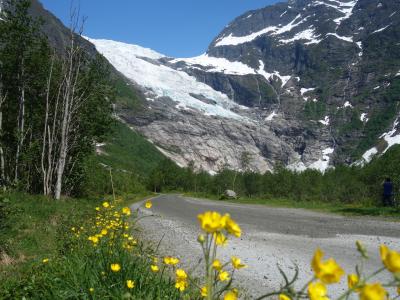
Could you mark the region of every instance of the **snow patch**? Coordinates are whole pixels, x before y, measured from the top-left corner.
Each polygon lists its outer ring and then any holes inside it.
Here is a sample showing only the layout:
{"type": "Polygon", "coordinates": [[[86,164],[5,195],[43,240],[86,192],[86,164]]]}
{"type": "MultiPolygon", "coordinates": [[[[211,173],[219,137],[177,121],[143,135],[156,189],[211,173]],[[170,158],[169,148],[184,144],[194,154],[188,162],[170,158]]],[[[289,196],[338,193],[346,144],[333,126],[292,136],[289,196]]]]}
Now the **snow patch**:
{"type": "Polygon", "coordinates": [[[326,117],[322,120],[317,121],[324,125],[327,126],[330,124],[330,120],[329,116],[324,116],[326,117]]]}
{"type": "Polygon", "coordinates": [[[322,41],[321,40],[317,38],[321,36],[320,35],[316,35],[314,29],[306,29],[306,30],[296,33],[293,38],[287,39],[281,39],[278,41],[285,44],[293,42],[297,40],[304,40],[308,41],[304,45],[317,44],[322,41]]]}
{"type": "Polygon", "coordinates": [[[315,90],[315,88],[301,88],[300,91],[301,95],[303,96],[305,93],[315,90]]]}
{"type": "Polygon", "coordinates": [[[237,61],[233,62],[228,60],[224,58],[211,57],[206,54],[201,55],[196,57],[190,58],[178,58],[171,61],[171,63],[184,62],[191,66],[200,65],[210,69],[205,70],[208,72],[218,72],[233,75],[239,75],[256,74],[254,70],[247,65],[237,61]]]}
{"type": "Polygon", "coordinates": [[[363,54],[363,50],[362,43],[363,42],[359,41],[355,43],[357,44],[358,48],[359,46],[360,51],[358,55],[360,58],[363,54]]]}
{"type": "Polygon", "coordinates": [[[368,122],[369,118],[367,118],[367,113],[362,113],[360,116],[360,121],[363,122],[368,122]]]}
{"type": "Polygon", "coordinates": [[[343,108],[348,108],[346,107],[353,108],[353,105],[348,101],[346,101],[343,106],[343,108]]]}
{"type": "Polygon", "coordinates": [[[400,76],[400,69],[397,73],[396,75],[395,73],[395,77],[398,76],[400,76]]]}
{"type": "Polygon", "coordinates": [[[287,12],[288,11],[284,11],[280,16],[280,18],[286,14],[287,12]]]}
{"type": "Polygon", "coordinates": [[[375,147],[374,147],[370,149],[365,152],[362,156],[362,158],[363,158],[365,162],[369,163],[372,159],[374,155],[375,156],[378,152],[377,148],[375,147]]]}
{"type": "Polygon", "coordinates": [[[257,73],[265,77],[268,81],[275,76],[281,80],[282,84],[281,86],[284,87],[291,77],[290,75],[284,76],[286,75],[279,75],[281,74],[277,71],[275,71],[272,73],[266,72],[264,68],[265,68],[264,62],[261,60],[259,60],[259,64],[260,64],[259,68],[257,71],[257,73]]]}
{"type": "Polygon", "coordinates": [[[265,121],[272,121],[275,116],[277,116],[277,114],[274,110],[272,113],[265,118],[265,121]]]}
{"type": "Polygon", "coordinates": [[[399,144],[400,144],[400,133],[396,133],[398,132],[397,127],[399,124],[399,118],[397,118],[394,123],[392,128],[393,129],[388,132],[381,135],[381,139],[382,138],[386,141],[388,145],[382,152],[383,153],[384,153],[390,148],[394,145],[399,144]]]}
{"type": "Polygon", "coordinates": [[[322,151],[322,158],[308,166],[308,168],[318,170],[323,173],[324,172],[329,168],[330,156],[332,153],[333,155],[334,149],[332,148],[327,148],[322,151]]]}
{"type": "Polygon", "coordinates": [[[335,37],[339,39],[347,42],[351,42],[351,43],[353,42],[353,38],[351,37],[339,36],[338,34],[334,33],[328,33],[327,35],[335,36],[335,37]]]}
{"type": "Polygon", "coordinates": [[[378,33],[383,31],[388,28],[391,24],[390,24],[386,26],[377,30],[374,31],[370,34],[378,33]]]}
{"type": "Polygon", "coordinates": [[[289,32],[294,28],[307,20],[307,17],[299,21],[297,20],[301,19],[301,15],[299,13],[292,21],[287,24],[283,26],[279,25],[280,26],[269,26],[259,31],[250,34],[245,36],[235,36],[231,33],[227,36],[222,37],[218,39],[215,45],[216,47],[223,46],[232,46],[250,42],[262,35],[269,33],[274,36],[276,35],[280,35],[284,33],[289,32]]]}

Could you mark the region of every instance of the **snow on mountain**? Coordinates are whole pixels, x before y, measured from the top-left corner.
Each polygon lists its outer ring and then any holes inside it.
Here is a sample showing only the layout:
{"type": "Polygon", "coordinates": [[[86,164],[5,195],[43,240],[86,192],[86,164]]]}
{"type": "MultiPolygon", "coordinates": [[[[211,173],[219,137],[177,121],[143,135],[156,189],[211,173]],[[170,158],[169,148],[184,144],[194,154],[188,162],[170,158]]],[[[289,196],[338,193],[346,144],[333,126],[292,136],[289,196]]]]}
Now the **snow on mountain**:
{"type": "Polygon", "coordinates": [[[295,34],[293,38],[287,39],[281,39],[278,41],[285,44],[287,43],[291,43],[298,40],[306,40],[305,45],[317,44],[322,41],[320,40],[322,39],[317,39],[321,36],[315,34],[315,30],[313,29],[307,29],[305,30],[295,34]]]}
{"type": "Polygon", "coordinates": [[[332,148],[327,148],[323,150],[322,151],[322,158],[308,166],[308,168],[318,170],[322,172],[324,172],[329,168],[330,156],[331,155],[334,153],[334,149],[332,148]]]}
{"type": "MultiPolygon", "coordinates": [[[[152,50],[135,45],[131,45],[115,41],[98,39],[89,39],[96,47],[99,52],[104,55],[115,68],[129,79],[134,81],[141,86],[151,90],[159,97],[168,97],[177,102],[176,108],[181,109],[194,109],[200,111],[206,115],[244,120],[245,118],[230,110],[241,107],[232,101],[224,94],[216,91],[209,86],[198,81],[193,77],[184,72],[176,70],[161,64],[156,60],[165,56],[152,50]],[[205,103],[192,95],[199,95],[203,98],[212,100],[212,103],[205,103]]],[[[237,65],[233,64],[236,68],[238,70],[237,65]]]]}
{"type": "Polygon", "coordinates": [[[333,21],[339,26],[344,20],[348,19],[352,15],[354,7],[357,3],[357,1],[344,2],[339,0],[339,1],[334,0],[332,1],[327,2],[321,1],[313,1],[312,5],[314,6],[323,5],[328,7],[333,8],[342,14],[343,14],[343,16],[335,19],[333,21]]]}
{"type": "Polygon", "coordinates": [[[372,34],[381,32],[388,28],[390,25],[390,24],[382,28],[376,30],[371,33],[372,34]]]}
{"type": "MultiPolygon", "coordinates": [[[[280,35],[284,33],[289,32],[294,28],[299,25],[306,21],[306,18],[301,19],[301,15],[299,13],[292,21],[287,24],[283,26],[269,26],[259,31],[250,34],[245,36],[234,36],[231,34],[225,37],[218,39],[215,45],[216,47],[221,46],[233,45],[237,45],[253,41],[255,39],[267,33],[271,33],[271,35],[280,35]]],[[[302,34],[305,36],[310,36],[309,32],[302,34]]]]}
{"type": "Polygon", "coordinates": [[[189,65],[193,67],[197,65],[206,67],[208,72],[220,72],[225,74],[238,75],[257,74],[251,67],[240,62],[232,62],[224,58],[211,57],[206,54],[201,55],[196,57],[188,58],[178,58],[171,61],[171,63],[184,62],[189,65]]]}

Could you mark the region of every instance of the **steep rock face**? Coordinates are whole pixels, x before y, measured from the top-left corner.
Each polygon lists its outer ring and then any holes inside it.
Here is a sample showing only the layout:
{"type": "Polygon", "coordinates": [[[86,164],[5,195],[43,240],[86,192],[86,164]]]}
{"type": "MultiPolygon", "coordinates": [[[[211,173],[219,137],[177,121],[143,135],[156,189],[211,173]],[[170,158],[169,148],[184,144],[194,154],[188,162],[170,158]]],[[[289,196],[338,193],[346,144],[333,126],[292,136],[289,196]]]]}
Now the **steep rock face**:
{"type": "Polygon", "coordinates": [[[250,168],[262,172],[269,170],[280,164],[299,171],[308,168],[323,170],[337,163],[353,163],[362,157],[366,161],[374,154],[386,151],[393,143],[400,142],[397,129],[398,103],[400,99],[400,3],[395,0],[293,0],[246,13],[233,21],[212,42],[206,54],[198,57],[182,59],[166,57],[149,49],[106,40],[90,40],[115,68],[142,89],[145,99],[145,109],[139,112],[117,106],[117,113],[156,145],[164,153],[183,166],[193,161],[197,167],[214,173],[224,166],[236,169],[250,168]]]}
{"type": "MultiPolygon", "coordinates": [[[[400,97],[399,78],[400,62],[400,2],[391,0],[385,1],[374,0],[332,1],[297,0],[278,4],[258,10],[248,12],[234,20],[214,39],[205,55],[197,58],[170,60],[174,67],[182,68],[192,75],[216,89],[230,96],[233,101],[249,107],[276,110],[301,122],[304,129],[315,131],[315,121],[326,126],[325,134],[331,135],[335,163],[351,163],[373,144],[386,129],[390,127],[397,115],[397,108],[400,97]],[[234,62],[241,62],[255,71],[239,77],[228,71],[217,72],[212,66],[214,58],[221,58],[234,62]]],[[[321,139],[316,131],[316,139],[321,139]]]]}

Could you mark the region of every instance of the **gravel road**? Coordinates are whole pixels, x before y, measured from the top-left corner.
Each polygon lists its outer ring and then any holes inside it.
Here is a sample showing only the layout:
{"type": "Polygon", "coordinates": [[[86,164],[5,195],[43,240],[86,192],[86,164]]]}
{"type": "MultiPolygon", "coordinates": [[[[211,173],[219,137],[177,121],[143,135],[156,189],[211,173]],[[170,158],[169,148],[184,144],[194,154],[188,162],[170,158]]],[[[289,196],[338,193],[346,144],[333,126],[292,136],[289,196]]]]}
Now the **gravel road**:
{"type": "MultiPolygon", "coordinates": [[[[356,240],[362,241],[369,251],[371,258],[365,266],[366,270],[376,270],[382,266],[379,256],[378,246],[383,243],[395,249],[400,251],[400,222],[389,222],[363,217],[345,217],[337,215],[320,213],[301,209],[275,208],[259,205],[246,205],[190,198],[177,195],[162,195],[153,199],[153,206],[151,210],[140,210],[141,214],[153,214],[154,216],[142,219],[140,223],[147,239],[156,243],[162,239],[160,251],[164,254],[179,256],[185,268],[192,269],[199,265],[201,250],[196,240],[200,231],[197,219],[198,214],[210,210],[229,214],[242,227],[242,237],[238,239],[232,239],[219,255],[224,260],[229,260],[231,255],[238,255],[249,267],[234,274],[240,287],[246,290],[249,295],[258,296],[279,287],[282,279],[277,269],[277,263],[288,274],[293,274],[293,265],[298,265],[302,271],[298,285],[302,286],[313,275],[310,266],[310,261],[316,248],[319,247],[326,253],[326,257],[334,257],[347,272],[354,272],[354,267],[359,261],[355,245],[356,240]]],[[[339,296],[346,286],[346,282],[344,278],[341,283],[330,287],[330,296],[339,296]]],[[[131,207],[136,210],[142,203],[137,203],[131,207]]],[[[377,279],[385,279],[386,273],[377,279]]]]}

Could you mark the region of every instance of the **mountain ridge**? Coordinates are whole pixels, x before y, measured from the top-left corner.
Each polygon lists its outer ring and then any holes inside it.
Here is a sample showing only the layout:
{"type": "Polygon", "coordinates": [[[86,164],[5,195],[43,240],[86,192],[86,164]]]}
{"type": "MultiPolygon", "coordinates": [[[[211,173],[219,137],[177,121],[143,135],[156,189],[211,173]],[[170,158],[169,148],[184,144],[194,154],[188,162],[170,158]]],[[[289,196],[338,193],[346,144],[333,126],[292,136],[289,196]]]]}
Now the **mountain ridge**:
{"type": "Polygon", "coordinates": [[[369,162],[373,155],[385,152],[390,146],[398,142],[398,105],[400,98],[400,42],[400,23],[395,16],[400,12],[400,4],[393,0],[382,1],[372,0],[331,1],[300,0],[279,3],[264,8],[246,12],[229,23],[211,43],[204,55],[191,58],[171,58],[144,48],[111,41],[89,39],[127,81],[138,93],[142,107],[138,110],[120,104],[116,105],[117,114],[156,145],[164,154],[183,167],[193,162],[196,168],[214,173],[225,167],[239,170],[250,169],[260,172],[271,171],[280,164],[297,171],[312,168],[322,171],[334,165],[369,162]]]}

